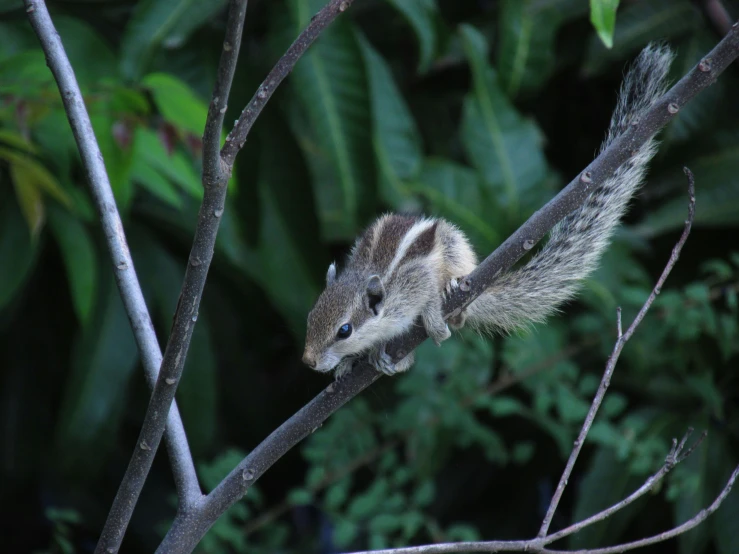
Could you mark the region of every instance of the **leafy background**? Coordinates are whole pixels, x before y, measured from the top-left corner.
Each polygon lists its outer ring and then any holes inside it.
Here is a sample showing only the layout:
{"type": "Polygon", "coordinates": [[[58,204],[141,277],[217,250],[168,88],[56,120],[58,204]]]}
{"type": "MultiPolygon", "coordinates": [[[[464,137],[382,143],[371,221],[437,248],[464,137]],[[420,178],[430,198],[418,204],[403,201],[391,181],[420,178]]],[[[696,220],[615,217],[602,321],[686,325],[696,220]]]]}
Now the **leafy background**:
{"type": "MultiPolygon", "coordinates": [[[[709,503],[739,459],[739,401],[737,293],[739,286],[739,66],[733,64],[719,81],[684,108],[662,135],[662,145],[647,182],[600,268],[564,312],[527,334],[484,340],[466,333],[437,348],[424,344],[411,373],[382,381],[353,401],[283,459],[207,535],[200,552],[320,552],[478,538],[533,537],[614,342],[615,307],[622,304],[627,322],[643,302],[679,233],[686,211],[684,164],[696,174],[698,207],[695,231],[659,300],[625,351],[553,527],[559,528],[623,497],[661,464],[672,439],[690,426],[710,431],[704,446],[671,475],[664,488],[612,518],[573,537],[564,547],[602,546],[652,534],[684,521],[709,503]]],[[[469,233],[480,253],[489,252],[591,160],[602,139],[626,63],[651,39],[667,39],[678,51],[673,76],[682,76],[718,39],[690,0],[621,1],[610,50],[607,11],[591,18],[586,0],[357,0],[351,10],[326,31],[297,67],[261,117],[238,162],[200,317],[178,399],[203,484],[210,489],[251,448],[328,383],[299,364],[306,317],[331,259],[342,259],[353,237],[382,210],[423,211],[451,219],[469,233]]],[[[3,0],[0,4],[0,469],[1,537],[8,552],[90,552],[136,440],[147,398],[139,361],[59,96],[21,5],[3,0]]],[[[200,199],[200,138],[223,34],[225,0],[122,0],[114,2],[53,2],[52,12],[83,89],[122,215],[138,272],[162,342],[168,334],[200,199]]],[[[252,0],[227,121],[236,118],[262,78],[323,1],[319,0],[252,0]]],[[[154,465],[124,545],[125,552],[152,552],[174,515],[175,501],[167,462],[162,454],[154,465]]],[[[739,494],[735,492],[706,524],[649,552],[739,553],[739,494]]],[[[739,2],[725,2],[737,18],[739,2]]]]}

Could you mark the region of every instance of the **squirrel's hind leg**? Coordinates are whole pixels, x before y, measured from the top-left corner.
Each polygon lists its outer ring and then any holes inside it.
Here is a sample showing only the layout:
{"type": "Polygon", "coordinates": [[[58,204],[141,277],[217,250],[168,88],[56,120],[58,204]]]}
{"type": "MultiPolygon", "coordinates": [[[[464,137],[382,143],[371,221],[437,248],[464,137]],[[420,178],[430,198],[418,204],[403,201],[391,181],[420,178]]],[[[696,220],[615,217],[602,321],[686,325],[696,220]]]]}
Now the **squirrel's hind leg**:
{"type": "Polygon", "coordinates": [[[451,336],[451,332],[448,327],[442,316],[442,306],[441,297],[434,295],[431,300],[422,311],[421,316],[427,333],[437,346],[447,339],[451,336]]]}

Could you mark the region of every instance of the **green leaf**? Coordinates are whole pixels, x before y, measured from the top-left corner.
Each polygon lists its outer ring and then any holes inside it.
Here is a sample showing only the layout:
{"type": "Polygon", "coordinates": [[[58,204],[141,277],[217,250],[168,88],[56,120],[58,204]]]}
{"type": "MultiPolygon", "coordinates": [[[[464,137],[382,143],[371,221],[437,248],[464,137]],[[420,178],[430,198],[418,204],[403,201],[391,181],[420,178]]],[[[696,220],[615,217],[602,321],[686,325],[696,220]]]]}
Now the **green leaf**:
{"type": "Polygon", "coordinates": [[[303,505],[307,505],[311,503],[313,499],[313,495],[311,491],[304,489],[292,489],[288,495],[287,499],[290,504],[298,506],[303,505]]]}
{"type": "Polygon", "coordinates": [[[480,251],[487,251],[500,242],[500,235],[490,222],[496,219],[486,209],[481,197],[479,180],[474,172],[468,168],[443,159],[430,159],[425,161],[418,182],[410,185],[411,190],[427,199],[433,207],[433,211],[459,224],[465,231],[480,251]]]}
{"type": "Polygon", "coordinates": [[[367,70],[372,110],[373,136],[374,149],[378,165],[379,189],[382,199],[398,211],[404,211],[412,201],[407,183],[417,177],[421,169],[423,158],[421,138],[415,122],[393,78],[391,71],[386,62],[362,35],[357,34],[367,70]]]}
{"type": "Polygon", "coordinates": [[[262,285],[272,302],[284,318],[297,339],[302,341],[305,333],[306,317],[320,291],[317,284],[323,276],[330,259],[319,239],[318,222],[306,214],[315,212],[311,208],[311,198],[302,183],[300,154],[284,126],[278,121],[271,124],[271,132],[260,137],[262,144],[258,174],[258,194],[260,210],[259,239],[257,249],[262,285]],[[314,269],[316,260],[325,260],[318,274],[314,269]]]}
{"type": "Polygon", "coordinates": [[[699,24],[700,18],[695,17],[695,10],[689,0],[651,0],[647,2],[634,2],[625,7],[619,14],[619,24],[615,31],[612,48],[606,48],[600,36],[593,36],[588,46],[583,71],[588,76],[602,72],[613,61],[630,57],[650,40],[657,37],[663,40],[668,40],[691,30],[699,24]]]}
{"type": "Polygon", "coordinates": [[[62,16],[54,18],[54,24],[61,37],[64,47],[81,87],[90,86],[107,77],[114,77],[116,73],[117,59],[109,46],[92,27],[79,18],[62,16]]]}
{"type": "Polygon", "coordinates": [[[497,52],[497,67],[503,88],[509,97],[516,97],[519,93],[537,90],[547,82],[555,68],[556,58],[555,39],[562,24],[585,11],[587,5],[581,0],[552,0],[545,2],[534,0],[501,0],[498,21],[499,45],[497,52]]]}
{"type": "Polygon", "coordinates": [[[136,80],[145,73],[156,53],[162,47],[175,48],[197,28],[210,19],[224,5],[224,0],[217,0],[209,2],[202,2],[198,0],[144,0],[136,4],[132,15],[124,31],[121,43],[121,71],[126,78],[136,80]]]}
{"type": "Polygon", "coordinates": [[[73,303],[77,317],[83,325],[87,324],[91,316],[97,291],[98,269],[98,262],[93,242],[86,228],[76,219],[63,210],[51,209],[49,215],[49,221],[51,230],[60,248],[64,262],[73,303]]]}
{"type": "Polygon", "coordinates": [[[0,260],[2,260],[3,269],[0,273],[0,310],[4,308],[16,295],[30,273],[36,259],[37,251],[37,243],[33,241],[23,222],[23,218],[15,203],[7,200],[9,196],[5,195],[4,201],[0,203],[0,260]]]}
{"type": "MultiPolygon", "coordinates": [[[[694,226],[714,227],[733,226],[739,224],[739,133],[730,133],[714,137],[716,146],[713,151],[684,162],[693,171],[697,183],[701,183],[700,189],[696,191],[697,203],[694,226]]],[[[687,212],[687,198],[682,191],[679,195],[653,211],[635,228],[642,237],[648,238],[683,227],[687,212]]],[[[678,178],[675,171],[649,185],[656,189],[670,184],[679,179],[685,180],[681,172],[678,178]]]]}
{"type": "Polygon", "coordinates": [[[81,334],[74,348],[71,376],[66,383],[56,429],[56,459],[65,472],[72,472],[86,479],[93,479],[96,471],[101,468],[110,448],[114,445],[126,400],[126,390],[129,380],[139,358],[129,321],[110,270],[106,270],[100,281],[100,294],[95,304],[91,324],[81,330],[81,334]]]}
{"type": "Polygon", "coordinates": [[[154,73],[146,76],[142,81],[142,85],[151,92],[154,102],[165,120],[181,129],[199,137],[202,136],[207,115],[208,108],[207,103],[197,96],[193,90],[185,83],[171,75],[163,73],[154,73]]]}
{"type": "Polygon", "coordinates": [[[487,47],[484,37],[470,25],[462,25],[461,32],[464,49],[473,74],[473,90],[465,97],[461,132],[465,149],[472,163],[481,175],[489,196],[493,202],[504,207],[511,221],[517,221],[525,212],[539,206],[538,186],[546,177],[547,167],[543,152],[543,135],[533,121],[523,118],[510,103],[498,84],[496,74],[486,61],[487,47]]]}
{"type": "Polygon", "coordinates": [[[599,37],[608,50],[613,47],[613,36],[615,28],[616,12],[619,4],[619,0],[590,0],[590,19],[599,37]]]}
{"type": "Polygon", "coordinates": [[[415,33],[418,44],[419,54],[418,71],[422,73],[426,71],[433,60],[437,47],[436,22],[438,18],[438,10],[435,0],[386,0],[397,10],[403,14],[415,33]]]}
{"type": "Polygon", "coordinates": [[[0,142],[4,143],[16,149],[32,154],[38,154],[38,148],[19,133],[15,131],[7,129],[0,129],[0,142]]]}
{"type": "Polygon", "coordinates": [[[36,239],[44,225],[46,217],[46,213],[40,189],[35,184],[33,173],[27,165],[15,164],[10,164],[10,175],[13,182],[17,200],[25,219],[32,238],[36,239]]]}
{"type": "Polygon", "coordinates": [[[132,166],[131,179],[136,182],[152,194],[167,204],[175,208],[180,208],[183,203],[182,197],[172,182],[154,167],[146,163],[136,163],[132,166]]]}
{"type": "MultiPolygon", "coordinates": [[[[201,199],[203,192],[201,181],[191,160],[180,151],[168,152],[155,132],[149,129],[138,127],[135,133],[133,155],[136,164],[148,164],[152,169],[173,182],[196,199],[201,199]]],[[[134,166],[134,172],[140,175],[145,171],[134,166]]],[[[160,196],[167,196],[165,192],[159,189],[160,196]]]]}
{"type": "Polygon", "coordinates": [[[22,170],[22,177],[21,181],[24,186],[34,187],[46,193],[54,198],[66,207],[71,207],[71,201],[69,197],[61,187],[56,178],[40,163],[33,158],[22,153],[8,149],[0,147],[0,158],[5,160],[13,167],[22,170]]]}
{"type": "Polygon", "coordinates": [[[0,93],[18,96],[24,98],[37,98],[44,89],[53,90],[58,95],[51,72],[47,66],[43,50],[37,49],[23,51],[4,59],[0,58],[0,74],[3,78],[0,82],[0,93]]]}
{"type": "MultiPolygon", "coordinates": [[[[366,154],[372,147],[368,88],[361,53],[356,36],[346,19],[342,18],[333,23],[318,39],[296,65],[290,79],[291,100],[287,108],[289,119],[303,149],[313,177],[313,185],[323,237],[327,240],[353,239],[358,232],[360,221],[373,212],[372,191],[374,179],[374,168],[366,154]]],[[[306,26],[312,15],[325,4],[321,0],[290,0],[288,4],[290,21],[285,31],[277,34],[291,39],[306,26]]]]}

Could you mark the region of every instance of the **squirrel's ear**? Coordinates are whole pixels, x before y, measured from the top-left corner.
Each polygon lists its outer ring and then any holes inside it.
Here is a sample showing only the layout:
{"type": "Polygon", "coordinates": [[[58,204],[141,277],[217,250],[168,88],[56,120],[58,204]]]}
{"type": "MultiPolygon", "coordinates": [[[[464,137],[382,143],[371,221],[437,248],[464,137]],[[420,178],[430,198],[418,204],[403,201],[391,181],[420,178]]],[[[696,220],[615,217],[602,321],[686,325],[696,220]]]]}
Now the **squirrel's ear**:
{"type": "Polygon", "coordinates": [[[367,307],[377,316],[383,305],[385,294],[385,290],[379,275],[373,275],[369,280],[367,284],[366,295],[366,299],[367,307]]]}
{"type": "Polygon", "coordinates": [[[335,262],[331,263],[328,269],[326,276],[326,284],[329,285],[333,282],[335,281],[336,275],[336,269],[335,262]]]}

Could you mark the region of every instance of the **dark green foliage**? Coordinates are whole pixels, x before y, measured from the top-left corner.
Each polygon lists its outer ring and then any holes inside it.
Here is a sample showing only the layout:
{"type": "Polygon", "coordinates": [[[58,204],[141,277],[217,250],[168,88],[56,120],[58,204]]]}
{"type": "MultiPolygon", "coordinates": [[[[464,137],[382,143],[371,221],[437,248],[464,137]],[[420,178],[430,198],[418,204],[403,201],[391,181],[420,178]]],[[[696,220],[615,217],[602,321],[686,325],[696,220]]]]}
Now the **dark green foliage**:
{"type": "MultiPolygon", "coordinates": [[[[684,223],[687,205],[682,165],[696,173],[697,208],[694,233],[653,309],[627,346],[554,522],[555,530],[619,501],[661,466],[671,442],[690,426],[710,432],[703,446],[656,491],[615,516],[566,540],[572,548],[603,546],[647,536],[683,522],[711,502],[739,459],[739,240],[739,76],[736,64],[682,110],[665,132],[647,183],[598,270],[561,314],[521,335],[484,339],[465,332],[439,348],[424,343],[409,374],[380,381],[344,408],[269,471],[208,533],[200,552],[327,552],[457,540],[529,538],[534,535],[613,346],[617,305],[628,324],[650,292],[684,223]]],[[[204,488],[209,491],[252,448],[328,383],[300,364],[305,321],[332,259],[341,264],[354,236],[383,210],[420,211],[448,217],[466,232],[485,256],[589,162],[601,143],[625,66],[649,40],[666,39],[678,49],[673,76],[679,79],[718,39],[690,0],[622,1],[612,27],[614,1],[609,1],[587,0],[513,0],[466,2],[447,0],[359,0],[318,39],[268,105],[237,161],[214,259],[178,400],[204,488]]],[[[1,534],[7,551],[87,552],[96,539],[132,450],[148,398],[139,359],[60,97],[19,3],[0,2],[0,504],[15,507],[1,534]]],[[[171,325],[201,196],[200,139],[223,37],[225,1],[147,0],[110,3],[53,2],[53,16],[83,88],[140,279],[163,347],[171,325]]],[[[226,120],[229,127],[282,52],[322,5],[322,0],[251,1],[242,52],[226,120]]],[[[162,448],[123,546],[126,552],[152,552],[174,514],[172,481],[162,448]]],[[[697,529],[648,552],[739,553],[739,494],[736,490],[714,516],[697,529]]],[[[739,2],[725,1],[734,18],[739,16],[739,2]]]]}

